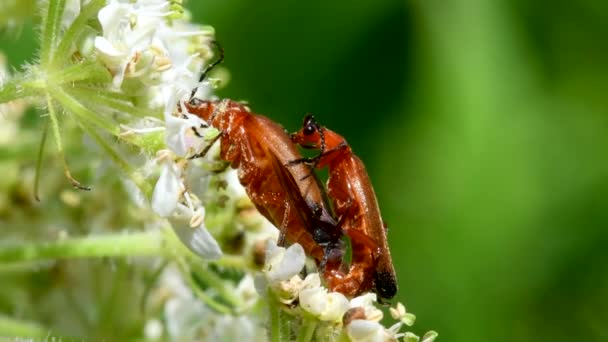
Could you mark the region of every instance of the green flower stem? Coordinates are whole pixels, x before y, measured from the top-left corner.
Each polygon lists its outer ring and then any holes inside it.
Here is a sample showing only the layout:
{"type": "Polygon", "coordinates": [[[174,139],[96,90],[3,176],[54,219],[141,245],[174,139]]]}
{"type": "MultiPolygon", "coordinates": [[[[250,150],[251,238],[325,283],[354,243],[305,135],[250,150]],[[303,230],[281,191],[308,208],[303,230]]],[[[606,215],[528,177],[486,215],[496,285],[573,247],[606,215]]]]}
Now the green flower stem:
{"type": "MultiPolygon", "coordinates": [[[[88,80],[96,80],[102,78],[109,78],[109,71],[96,62],[81,62],[56,71],[44,73],[34,67],[32,69],[34,77],[23,74],[19,74],[12,76],[10,80],[4,83],[0,87],[0,103],[6,103],[21,98],[34,95],[40,95],[47,90],[50,84],[56,85],[69,84],[77,81],[88,80]]],[[[112,98],[116,98],[113,94],[109,94],[112,98]]],[[[140,112],[135,113],[140,115],[140,112]]]]}
{"type": "Polygon", "coordinates": [[[40,142],[36,164],[34,184],[34,196],[37,201],[40,201],[39,192],[39,187],[41,175],[43,157],[44,155],[44,148],[46,144],[46,141],[50,124],[50,119],[46,118],[40,142]]]}
{"type": "Polygon", "coordinates": [[[49,242],[27,243],[11,246],[0,246],[0,264],[23,262],[32,262],[48,260],[76,258],[107,257],[157,256],[162,255],[169,256],[171,252],[171,244],[175,239],[168,238],[167,230],[138,233],[116,234],[68,239],[49,242]]]}
{"type": "Polygon", "coordinates": [[[23,86],[26,81],[26,77],[23,75],[16,75],[9,80],[3,83],[0,87],[0,103],[5,103],[34,94],[35,92],[31,91],[31,89],[23,86]]]}
{"type": "Polygon", "coordinates": [[[5,83],[4,83],[0,89],[0,103],[3,103],[11,101],[19,98],[20,96],[19,97],[20,90],[19,92],[18,86],[20,82],[21,81],[17,79],[13,79],[9,81],[5,83]]]}
{"type": "Polygon", "coordinates": [[[68,59],[70,52],[75,40],[83,29],[90,18],[99,12],[99,11],[105,4],[105,0],[93,0],[82,8],[81,12],[64,34],[58,47],[53,57],[52,63],[54,68],[60,67],[62,63],[68,59]]]}
{"type": "Polygon", "coordinates": [[[96,141],[98,145],[104,149],[121,170],[123,172],[127,175],[142,192],[147,198],[151,197],[153,190],[152,186],[148,183],[142,175],[131,167],[131,166],[111,145],[92,128],[83,124],[79,124],[81,128],[96,141]]]}
{"type": "MultiPolygon", "coordinates": [[[[96,61],[86,61],[73,64],[60,69],[52,70],[48,75],[48,83],[56,86],[64,84],[70,84],[79,81],[102,81],[111,79],[108,70],[96,61]]],[[[27,87],[27,84],[23,85],[27,87]]]]}
{"type": "Polygon", "coordinates": [[[212,261],[210,262],[218,266],[223,267],[241,270],[245,271],[250,269],[248,266],[246,259],[242,256],[238,255],[232,255],[224,254],[222,258],[218,260],[212,261]]]}
{"type": "Polygon", "coordinates": [[[72,176],[67,163],[64,150],[60,132],[58,119],[52,99],[49,93],[46,93],[46,97],[49,116],[51,122],[51,126],[54,137],[58,148],[58,152],[62,161],[65,176],[69,179],[73,186],[80,189],[84,189],[88,190],[90,189],[83,186],[74,178],[72,176]]]}
{"type": "Polygon", "coordinates": [[[202,263],[194,261],[191,266],[195,271],[196,276],[203,282],[211,288],[215,289],[220,296],[228,303],[235,308],[240,308],[243,304],[240,298],[234,295],[234,288],[230,286],[223,280],[214,273],[207,268],[200,264],[202,263]]]}
{"type": "Polygon", "coordinates": [[[269,306],[270,314],[270,338],[272,342],[281,342],[281,318],[280,309],[273,297],[270,301],[271,302],[269,306]]]}
{"type": "Polygon", "coordinates": [[[98,114],[87,108],[75,98],[68,94],[60,87],[49,88],[49,90],[54,99],[60,102],[64,108],[81,119],[98,127],[113,135],[117,136],[120,131],[119,127],[115,123],[108,120],[98,114]]]}
{"type": "Polygon", "coordinates": [[[233,310],[229,307],[217,301],[207,293],[201,290],[199,286],[194,279],[193,275],[190,271],[189,267],[183,259],[178,259],[178,265],[184,277],[193,291],[195,295],[212,309],[219,313],[226,314],[233,314],[233,310]]]}
{"type": "Polygon", "coordinates": [[[24,337],[35,338],[47,338],[51,337],[49,333],[50,330],[45,328],[37,323],[23,321],[0,315],[0,336],[9,336],[13,337],[18,336],[22,338],[24,337]]]}
{"type": "Polygon", "coordinates": [[[66,0],[49,0],[47,10],[47,15],[43,16],[43,20],[41,38],[40,58],[40,62],[43,67],[50,65],[51,59],[59,34],[62,16],[63,12],[64,12],[66,0]]]}
{"type": "Polygon", "coordinates": [[[309,342],[312,340],[314,332],[317,326],[317,322],[314,318],[308,317],[307,316],[303,317],[303,322],[299,332],[298,335],[297,341],[300,342],[309,342]]]}
{"type": "Polygon", "coordinates": [[[118,98],[114,92],[106,90],[79,88],[70,89],[70,93],[76,97],[94,105],[99,105],[108,107],[118,111],[139,117],[151,116],[155,116],[160,113],[147,109],[136,107],[123,99],[118,98]]]}

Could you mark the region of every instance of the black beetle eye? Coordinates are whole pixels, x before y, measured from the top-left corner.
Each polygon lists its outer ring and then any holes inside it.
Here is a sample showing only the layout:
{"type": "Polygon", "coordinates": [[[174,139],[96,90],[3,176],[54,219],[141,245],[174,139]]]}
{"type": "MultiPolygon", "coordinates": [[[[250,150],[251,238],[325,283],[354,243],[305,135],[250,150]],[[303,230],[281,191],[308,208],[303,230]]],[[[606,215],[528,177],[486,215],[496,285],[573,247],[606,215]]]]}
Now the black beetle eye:
{"type": "Polygon", "coordinates": [[[314,118],[311,114],[309,114],[305,117],[303,125],[303,134],[307,136],[312,134],[318,129],[317,124],[314,118]]]}
{"type": "Polygon", "coordinates": [[[316,127],[310,123],[303,128],[303,134],[307,136],[312,134],[316,131],[316,127]]]}

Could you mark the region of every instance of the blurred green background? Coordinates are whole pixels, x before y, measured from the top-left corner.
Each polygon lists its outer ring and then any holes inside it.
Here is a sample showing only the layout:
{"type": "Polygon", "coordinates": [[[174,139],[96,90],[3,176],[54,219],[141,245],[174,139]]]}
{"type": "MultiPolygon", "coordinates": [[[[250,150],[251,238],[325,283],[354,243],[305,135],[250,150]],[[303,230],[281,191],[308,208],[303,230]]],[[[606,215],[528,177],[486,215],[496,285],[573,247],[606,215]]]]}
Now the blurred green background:
{"type": "MultiPolygon", "coordinates": [[[[212,25],[226,52],[225,67],[231,72],[231,81],[218,95],[248,101],[254,111],[281,122],[289,131],[297,130],[305,113],[313,112],[321,123],[344,135],[366,164],[389,229],[389,239],[400,282],[399,300],[418,316],[414,331],[438,330],[441,341],[608,341],[608,166],[608,43],[608,2],[588,0],[543,2],[462,0],[374,1],[355,0],[261,1],[190,1],[195,21],[212,25]]],[[[0,43],[15,67],[32,57],[36,47],[31,25],[25,25],[17,42],[3,39],[0,43]]]]}

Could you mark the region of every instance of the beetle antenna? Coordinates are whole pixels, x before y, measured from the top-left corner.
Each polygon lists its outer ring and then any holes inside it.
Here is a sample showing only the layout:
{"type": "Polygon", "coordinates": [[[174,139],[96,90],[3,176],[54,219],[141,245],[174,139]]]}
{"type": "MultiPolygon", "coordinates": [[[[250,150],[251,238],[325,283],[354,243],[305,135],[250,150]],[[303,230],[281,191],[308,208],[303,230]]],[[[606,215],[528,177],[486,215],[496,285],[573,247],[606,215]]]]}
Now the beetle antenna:
{"type": "MultiPolygon", "coordinates": [[[[209,72],[215,68],[215,67],[223,62],[225,56],[223,47],[220,45],[218,41],[213,40],[212,42],[211,40],[211,45],[216,47],[220,54],[218,59],[212,63],[207,66],[203,71],[199,79],[199,83],[205,80],[205,79],[209,72]]],[[[199,87],[195,87],[192,91],[191,94],[190,99],[191,101],[194,97],[198,88],[199,87]]]]}

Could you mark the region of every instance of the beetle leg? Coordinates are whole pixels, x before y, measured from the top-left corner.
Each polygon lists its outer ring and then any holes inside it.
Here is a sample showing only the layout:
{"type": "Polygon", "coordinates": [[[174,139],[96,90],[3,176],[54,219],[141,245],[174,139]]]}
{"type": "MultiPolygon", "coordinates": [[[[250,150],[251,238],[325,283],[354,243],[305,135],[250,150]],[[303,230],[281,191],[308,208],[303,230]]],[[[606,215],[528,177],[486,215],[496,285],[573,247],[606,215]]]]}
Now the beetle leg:
{"type": "Polygon", "coordinates": [[[187,158],[188,159],[194,159],[204,157],[209,151],[214,144],[221,138],[223,134],[221,133],[220,133],[210,141],[208,145],[200,152],[192,156],[187,158]]]}

